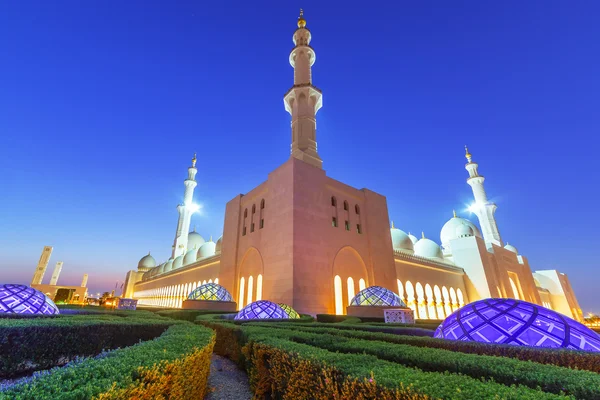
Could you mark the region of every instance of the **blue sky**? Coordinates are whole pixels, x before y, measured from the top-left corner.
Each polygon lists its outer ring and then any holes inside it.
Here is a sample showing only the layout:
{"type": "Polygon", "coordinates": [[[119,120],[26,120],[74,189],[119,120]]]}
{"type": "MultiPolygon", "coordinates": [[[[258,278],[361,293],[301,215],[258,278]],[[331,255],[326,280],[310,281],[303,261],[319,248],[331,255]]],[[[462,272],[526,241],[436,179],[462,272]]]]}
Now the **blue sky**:
{"type": "Polygon", "coordinates": [[[298,9],[303,6],[318,60],[313,68],[314,84],[323,90],[323,107],[319,113],[317,139],[327,175],[358,188],[366,187],[387,196],[390,215],[397,227],[439,240],[439,231],[454,209],[467,218],[465,206],[472,199],[466,176],[463,146],[467,143],[485,178],[488,195],[498,204],[497,219],[502,236],[528,257],[534,269],[557,268],[568,274],[585,311],[600,311],[595,290],[599,217],[595,206],[600,168],[596,151],[600,127],[598,2],[533,1],[377,2],[366,7],[364,2],[282,1],[246,2],[66,1],[1,2],[0,7],[0,179],[0,281],[29,283],[44,244],[55,246],[49,269],[58,261],[65,261],[60,282],[78,284],[83,273],[88,273],[91,292],[111,290],[149,249],[159,262],[169,257],[187,168],[194,152],[199,152],[196,201],[204,205],[203,214],[194,217],[193,224],[203,236],[221,236],[225,203],[238,194],[248,192],[289,157],[290,129],[282,98],[293,82],[293,71],[288,62],[298,9]]]}

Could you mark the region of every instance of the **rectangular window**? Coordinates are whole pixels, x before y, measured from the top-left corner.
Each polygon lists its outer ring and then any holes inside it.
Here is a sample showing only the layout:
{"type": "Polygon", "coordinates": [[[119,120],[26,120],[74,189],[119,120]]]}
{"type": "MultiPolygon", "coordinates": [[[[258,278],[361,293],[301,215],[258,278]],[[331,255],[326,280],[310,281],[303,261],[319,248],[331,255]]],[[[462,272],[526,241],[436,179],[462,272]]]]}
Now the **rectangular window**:
{"type": "Polygon", "coordinates": [[[337,218],[336,217],[332,217],[332,225],[333,227],[337,227],[338,226],[337,222],[337,218]]]}
{"type": "Polygon", "coordinates": [[[358,234],[362,234],[361,225],[359,224],[357,224],[357,232],[358,234]]]}
{"type": "Polygon", "coordinates": [[[260,228],[261,230],[264,226],[264,219],[261,219],[260,222],[260,228]]]}
{"type": "Polygon", "coordinates": [[[246,227],[244,226],[243,228],[242,235],[245,236],[246,234],[246,227]]]}
{"type": "Polygon", "coordinates": [[[255,224],[253,223],[251,223],[251,230],[249,231],[254,232],[255,226],[255,224]]]}
{"type": "Polygon", "coordinates": [[[346,220],[345,223],[345,228],[348,232],[350,230],[350,226],[349,221],[346,220]]]}

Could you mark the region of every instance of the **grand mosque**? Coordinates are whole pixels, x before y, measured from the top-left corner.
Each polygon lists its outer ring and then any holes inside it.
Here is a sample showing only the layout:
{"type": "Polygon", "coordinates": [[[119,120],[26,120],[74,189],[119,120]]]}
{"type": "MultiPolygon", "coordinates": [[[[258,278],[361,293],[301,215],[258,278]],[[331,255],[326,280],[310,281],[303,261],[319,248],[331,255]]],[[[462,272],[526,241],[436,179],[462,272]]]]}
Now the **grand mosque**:
{"type": "Polygon", "coordinates": [[[294,46],[288,59],[294,70],[294,82],[284,97],[285,110],[291,114],[291,157],[269,174],[268,179],[244,195],[239,195],[227,202],[222,235],[216,242],[190,230],[191,217],[196,210],[193,200],[196,172],[196,155],[189,167],[182,204],[178,206],[179,217],[170,259],[158,264],[150,253],[141,258],[136,269],[127,273],[123,296],[138,299],[138,305],[178,308],[196,286],[209,282],[218,283],[231,293],[239,309],[254,301],[262,299],[288,304],[301,313],[344,314],[354,294],[367,287],[377,285],[396,292],[419,319],[442,319],[464,304],[486,298],[516,298],[541,305],[582,321],[582,313],[567,276],[556,270],[532,270],[526,257],[513,246],[503,241],[495,217],[496,205],[488,199],[478,164],[466,148],[466,169],[474,200],[471,210],[480,225],[455,215],[442,225],[439,244],[423,235],[419,238],[396,227],[390,220],[385,196],[366,189],[356,189],[326,175],[317,149],[316,132],[316,114],[322,106],[322,91],[313,85],[311,68],[317,56],[310,44],[312,37],[301,12],[293,38],[294,46]]]}

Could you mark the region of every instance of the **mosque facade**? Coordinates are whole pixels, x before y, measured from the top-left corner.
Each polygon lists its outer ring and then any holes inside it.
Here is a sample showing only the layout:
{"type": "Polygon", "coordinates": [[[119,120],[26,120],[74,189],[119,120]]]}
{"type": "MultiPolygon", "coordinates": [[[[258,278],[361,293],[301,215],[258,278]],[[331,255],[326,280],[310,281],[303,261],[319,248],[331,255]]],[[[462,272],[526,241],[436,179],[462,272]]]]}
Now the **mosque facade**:
{"type": "Polygon", "coordinates": [[[420,319],[442,319],[465,304],[485,298],[514,298],[545,306],[580,321],[582,313],[567,276],[555,270],[532,271],[527,258],[501,238],[495,217],[496,205],[488,199],[478,165],[466,149],[467,182],[472,189],[474,200],[471,210],[480,225],[455,215],[443,225],[440,235],[440,245],[424,235],[419,238],[391,225],[385,196],[366,189],[355,189],[326,175],[317,149],[316,132],[316,115],[322,104],[322,91],[313,85],[311,67],[315,63],[316,53],[310,45],[312,36],[301,13],[293,39],[295,45],[288,60],[294,69],[294,83],[284,97],[284,106],[291,116],[292,141],[290,159],[270,173],[267,180],[246,194],[237,196],[227,202],[222,235],[215,243],[190,230],[191,215],[197,210],[193,200],[196,170],[196,155],[188,169],[183,203],[178,206],[179,217],[171,257],[159,265],[149,253],[140,260],[137,269],[127,272],[122,296],[138,299],[139,306],[180,307],[190,292],[203,283],[216,282],[231,292],[239,310],[252,301],[263,299],[288,304],[302,314],[344,314],[353,296],[366,287],[377,285],[396,292],[420,319]]]}

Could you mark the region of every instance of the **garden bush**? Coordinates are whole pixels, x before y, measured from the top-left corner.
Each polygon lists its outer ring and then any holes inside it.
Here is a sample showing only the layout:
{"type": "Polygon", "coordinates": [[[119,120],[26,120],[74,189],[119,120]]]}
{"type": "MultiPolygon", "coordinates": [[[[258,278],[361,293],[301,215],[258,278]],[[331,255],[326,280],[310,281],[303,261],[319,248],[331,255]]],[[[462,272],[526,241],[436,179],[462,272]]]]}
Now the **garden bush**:
{"type": "MultiPolygon", "coordinates": [[[[353,329],[339,329],[338,325],[316,324],[293,325],[293,329],[300,330],[305,330],[317,333],[328,333],[346,337],[385,341],[390,343],[405,344],[413,346],[450,350],[456,352],[471,354],[506,357],[526,361],[530,361],[542,364],[547,364],[575,369],[584,370],[600,373],[600,354],[589,352],[560,349],[537,348],[524,346],[504,345],[475,342],[456,341],[424,337],[410,336],[402,334],[391,334],[361,330],[357,327],[353,329]]],[[[277,324],[277,328],[292,329],[291,324],[277,324]]],[[[259,322],[252,325],[261,325],[259,322]]]]}
{"type": "Polygon", "coordinates": [[[206,384],[210,366],[210,359],[214,342],[214,333],[208,329],[189,323],[176,321],[160,337],[129,347],[108,352],[101,357],[87,359],[66,367],[53,369],[51,373],[35,378],[30,382],[20,384],[0,393],[0,400],[52,400],[60,398],[65,400],[102,399],[145,399],[166,398],[178,400],[202,399],[206,393],[206,384]]]}
{"type": "MultiPolygon", "coordinates": [[[[357,330],[373,332],[388,333],[400,335],[421,336],[433,337],[434,331],[432,330],[421,328],[414,325],[399,325],[383,324],[379,325],[364,323],[355,323],[343,321],[343,322],[334,324],[330,323],[323,323],[319,322],[313,323],[297,323],[298,326],[318,327],[325,328],[332,328],[342,330],[357,330]]],[[[282,323],[288,323],[288,320],[283,320],[282,323]]]]}
{"type": "Polygon", "coordinates": [[[274,336],[273,329],[245,326],[241,328],[248,339],[242,350],[246,361],[246,366],[256,398],[307,399],[330,399],[335,398],[358,399],[424,399],[428,398],[461,399],[501,398],[506,399],[558,399],[558,395],[548,393],[518,385],[507,386],[490,381],[484,381],[461,375],[448,373],[426,372],[389,361],[381,360],[374,356],[366,354],[350,354],[338,353],[274,336]]]}
{"type": "Polygon", "coordinates": [[[137,316],[130,314],[104,314],[99,313],[91,315],[77,315],[52,318],[21,319],[0,320],[0,377],[12,377],[25,374],[34,370],[45,369],[68,362],[76,357],[96,355],[104,350],[130,346],[138,342],[155,338],[164,332],[174,321],[158,317],[150,313],[137,316]]]}
{"type": "Polygon", "coordinates": [[[374,355],[380,359],[395,362],[406,366],[418,368],[425,371],[458,373],[477,378],[487,378],[506,385],[520,384],[534,388],[540,387],[543,391],[559,394],[564,392],[573,395],[577,398],[594,399],[600,399],[600,375],[589,371],[577,371],[566,368],[523,361],[508,358],[458,353],[446,350],[417,347],[399,344],[391,345],[387,342],[341,337],[336,334],[328,334],[299,331],[295,329],[280,329],[262,328],[268,330],[274,336],[336,352],[374,355]]]}

